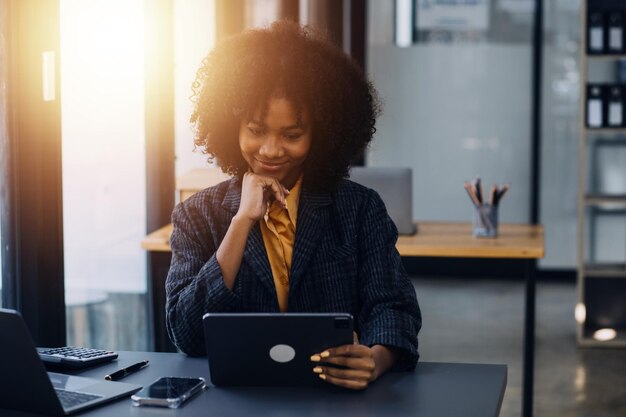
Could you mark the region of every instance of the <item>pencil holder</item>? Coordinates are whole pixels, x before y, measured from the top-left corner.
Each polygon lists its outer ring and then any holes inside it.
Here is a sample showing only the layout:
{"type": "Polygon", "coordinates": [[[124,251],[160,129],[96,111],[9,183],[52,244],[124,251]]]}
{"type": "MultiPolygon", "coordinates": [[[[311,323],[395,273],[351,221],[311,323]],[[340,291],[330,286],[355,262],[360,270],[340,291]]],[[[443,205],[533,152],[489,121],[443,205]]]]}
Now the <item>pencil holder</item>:
{"type": "Polygon", "coordinates": [[[489,204],[481,204],[483,205],[476,206],[473,215],[473,235],[477,237],[496,237],[498,229],[498,206],[494,206],[489,204]]]}

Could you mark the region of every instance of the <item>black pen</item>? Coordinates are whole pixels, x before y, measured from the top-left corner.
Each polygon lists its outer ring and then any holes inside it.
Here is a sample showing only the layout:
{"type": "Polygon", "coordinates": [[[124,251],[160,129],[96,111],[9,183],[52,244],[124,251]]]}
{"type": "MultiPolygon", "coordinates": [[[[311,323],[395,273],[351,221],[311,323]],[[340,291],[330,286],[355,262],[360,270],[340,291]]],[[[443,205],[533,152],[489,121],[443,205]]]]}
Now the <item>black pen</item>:
{"type": "Polygon", "coordinates": [[[120,369],[121,370],[116,371],[109,375],[106,375],[105,378],[106,380],[115,381],[119,380],[135,372],[136,372],[145,367],[149,364],[149,360],[145,360],[134,364],[128,367],[120,369]]]}
{"type": "Polygon", "coordinates": [[[480,204],[484,203],[483,202],[483,195],[481,181],[480,177],[476,177],[474,181],[475,194],[480,204]]]}

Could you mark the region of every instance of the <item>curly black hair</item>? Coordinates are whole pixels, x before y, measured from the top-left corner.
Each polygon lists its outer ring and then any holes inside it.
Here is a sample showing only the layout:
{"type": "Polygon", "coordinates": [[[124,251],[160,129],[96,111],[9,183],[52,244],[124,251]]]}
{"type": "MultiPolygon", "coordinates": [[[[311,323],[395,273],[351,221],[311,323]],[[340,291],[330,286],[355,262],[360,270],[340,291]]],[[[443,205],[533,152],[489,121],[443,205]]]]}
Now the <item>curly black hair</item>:
{"type": "Polygon", "coordinates": [[[347,177],[351,163],[367,148],[375,132],[375,121],[381,109],[376,91],[359,66],[324,34],[309,27],[285,20],[273,23],[269,28],[249,30],[219,42],[203,61],[192,87],[194,108],[191,120],[195,128],[195,145],[209,156],[209,161],[215,160],[224,172],[241,178],[248,168],[239,148],[239,126],[242,118],[249,117],[259,107],[265,115],[268,101],[277,92],[293,104],[300,118],[304,108],[310,112],[312,124],[311,147],[303,168],[305,184],[313,189],[332,190],[341,179],[347,177]]]}

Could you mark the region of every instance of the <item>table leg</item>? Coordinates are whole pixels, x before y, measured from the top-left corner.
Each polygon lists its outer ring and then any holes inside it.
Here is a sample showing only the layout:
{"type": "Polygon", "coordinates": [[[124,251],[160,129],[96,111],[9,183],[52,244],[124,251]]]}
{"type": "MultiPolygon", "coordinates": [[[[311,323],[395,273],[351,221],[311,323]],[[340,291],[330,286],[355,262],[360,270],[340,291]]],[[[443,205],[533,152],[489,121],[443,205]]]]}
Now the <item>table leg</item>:
{"type": "Polygon", "coordinates": [[[535,327],[535,288],[536,284],[535,279],[536,260],[530,259],[526,261],[525,272],[526,283],[525,316],[524,346],[523,365],[523,379],[522,402],[522,417],[532,417],[533,413],[533,394],[534,372],[535,327]]]}

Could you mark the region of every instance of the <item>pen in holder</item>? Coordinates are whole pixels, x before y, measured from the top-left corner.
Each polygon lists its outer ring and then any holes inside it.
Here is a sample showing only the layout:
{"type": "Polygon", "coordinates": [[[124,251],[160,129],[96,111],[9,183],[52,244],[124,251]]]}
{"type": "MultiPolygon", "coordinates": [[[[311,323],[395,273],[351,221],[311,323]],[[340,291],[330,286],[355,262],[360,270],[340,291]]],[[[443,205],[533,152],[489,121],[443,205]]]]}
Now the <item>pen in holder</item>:
{"type": "Polygon", "coordinates": [[[503,196],[509,189],[509,184],[499,185],[501,186],[494,185],[491,189],[488,202],[482,186],[481,181],[478,177],[473,182],[465,182],[464,186],[474,206],[473,219],[473,235],[477,237],[497,237],[498,233],[498,208],[499,202],[503,196]]]}
{"type": "Polygon", "coordinates": [[[498,233],[498,207],[490,204],[482,204],[475,207],[473,215],[473,235],[477,237],[496,237],[498,233]]]}

